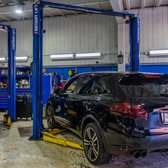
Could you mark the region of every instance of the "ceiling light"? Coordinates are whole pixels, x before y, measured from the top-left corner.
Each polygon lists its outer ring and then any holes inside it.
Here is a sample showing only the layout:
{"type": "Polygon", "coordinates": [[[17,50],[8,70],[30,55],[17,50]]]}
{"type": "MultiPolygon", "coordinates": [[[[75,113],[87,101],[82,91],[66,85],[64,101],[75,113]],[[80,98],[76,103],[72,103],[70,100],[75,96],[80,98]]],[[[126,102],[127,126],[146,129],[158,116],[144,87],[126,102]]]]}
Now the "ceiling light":
{"type": "Polygon", "coordinates": [[[22,56],[20,57],[16,57],[16,61],[27,61],[28,59],[28,57],[26,56],[22,56]]]}
{"type": "Polygon", "coordinates": [[[5,62],[6,60],[6,58],[4,57],[0,57],[0,62],[5,62]]]}
{"type": "Polygon", "coordinates": [[[149,55],[152,56],[168,56],[168,49],[164,49],[166,50],[153,50],[149,51],[149,55]]]}
{"type": "Polygon", "coordinates": [[[80,54],[76,54],[76,58],[92,58],[99,57],[103,54],[99,53],[78,53],[80,54]]]}
{"type": "Polygon", "coordinates": [[[23,12],[23,10],[22,9],[19,9],[15,10],[15,13],[20,14],[24,13],[23,12]]]}
{"type": "Polygon", "coordinates": [[[67,59],[71,59],[75,56],[72,54],[56,54],[54,55],[50,55],[50,57],[52,60],[57,59],[62,60],[60,59],[65,59],[63,60],[67,59]]]}

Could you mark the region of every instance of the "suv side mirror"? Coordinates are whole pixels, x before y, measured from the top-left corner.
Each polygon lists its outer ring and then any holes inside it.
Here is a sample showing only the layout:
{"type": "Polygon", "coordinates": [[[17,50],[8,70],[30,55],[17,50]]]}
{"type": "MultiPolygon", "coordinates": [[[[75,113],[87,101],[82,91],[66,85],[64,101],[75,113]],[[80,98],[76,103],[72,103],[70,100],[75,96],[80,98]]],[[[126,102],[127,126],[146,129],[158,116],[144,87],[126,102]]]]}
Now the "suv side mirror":
{"type": "Polygon", "coordinates": [[[57,85],[54,89],[53,93],[58,94],[62,92],[62,89],[58,86],[57,85]]]}

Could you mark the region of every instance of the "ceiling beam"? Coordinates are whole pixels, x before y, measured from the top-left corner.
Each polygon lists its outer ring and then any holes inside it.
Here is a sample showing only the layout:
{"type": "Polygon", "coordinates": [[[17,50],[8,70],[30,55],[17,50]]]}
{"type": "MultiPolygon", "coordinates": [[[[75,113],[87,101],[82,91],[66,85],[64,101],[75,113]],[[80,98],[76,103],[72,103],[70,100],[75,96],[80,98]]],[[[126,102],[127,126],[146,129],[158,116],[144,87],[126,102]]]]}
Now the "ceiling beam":
{"type": "MultiPolygon", "coordinates": [[[[116,11],[122,12],[124,9],[122,0],[110,0],[111,5],[113,10],[116,11]]],[[[123,21],[122,17],[116,17],[116,19],[118,23],[122,23],[123,21]]]]}
{"type": "Polygon", "coordinates": [[[156,0],[155,2],[155,6],[158,7],[161,5],[161,1],[163,0],[156,0]]]}
{"type": "Polygon", "coordinates": [[[27,13],[26,16],[25,14],[23,19],[31,19],[32,17],[33,16],[29,16],[27,13]]]}
{"type": "Polygon", "coordinates": [[[131,9],[131,5],[130,0],[125,0],[127,10],[130,10],[131,9]]]}
{"type": "Polygon", "coordinates": [[[93,5],[106,3],[109,3],[109,0],[99,1],[98,0],[94,2],[90,2],[78,3],[74,4],[76,5],[83,6],[88,5],[86,6],[93,5]]]}
{"type": "MultiPolygon", "coordinates": [[[[5,15],[0,15],[0,18],[1,18],[5,21],[10,21],[9,17],[7,15],[3,16],[5,15]]],[[[2,19],[0,19],[0,20],[1,20],[2,19]]]]}
{"type": "Polygon", "coordinates": [[[65,16],[65,15],[61,10],[56,8],[56,11],[63,16],[65,16]]]}
{"type": "Polygon", "coordinates": [[[97,7],[100,9],[102,9],[100,2],[99,4],[98,2],[97,7]]]}
{"type": "Polygon", "coordinates": [[[53,14],[50,13],[48,9],[49,8],[44,8],[44,13],[49,16],[52,17],[53,17],[53,14]]]}
{"type": "Polygon", "coordinates": [[[15,20],[19,20],[23,17],[18,18],[20,17],[14,16],[16,15],[7,14],[7,16],[14,19],[15,20]]]}
{"type": "Polygon", "coordinates": [[[70,11],[75,15],[77,15],[77,12],[73,11],[70,11]]]}
{"type": "Polygon", "coordinates": [[[146,0],[141,0],[141,8],[145,8],[146,4],[146,0]]]}
{"type": "MultiPolygon", "coordinates": [[[[14,14],[16,9],[18,6],[16,5],[12,6],[4,7],[0,7],[0,14],[14,14]]],[[[26,3],[25,3],[24,7],[24,11],[32,11],[32,3],[30,2],[26,3]]]]}
{"type": "Polygon", "coordinates": [[[110,0],[111,5],[113,10],[116,11],[123,11],[124,9],[122,0],[110,0]]]}
{"type": "Polygon", "coordinates": [[[10,3],[12,3],[12,0],[2,0],[2,4],[5,6],[6,6],[10,3]]]}
{"type": "MultiPolygon", "coordinates": [[[[10,19],[11,18],[19,18],[15,13],[15,11],[17,7],[17,5],[11,5],[13,6],[0,7],[0,15],[8,15],[10,19]]],[[[94,5],[100,4],[100,5],[105,3],[109,3],[109,0],[92,0],[92,2],[89,1],[91,0],[81,0],[79,4],[78,0],[75,4],[72,5],[74,5],[82,6],[89,5],[87,6],[94,5]]],[[[32,12],[32,6],[33,2],[32,1],[28,1],[26,0],[24,3],[24,11],[27,12],[32,12]]],[[[55,9],[55,12],[58,12],[61,16],[65,16],[64,12],[58,9],[55,9]]],[[[48,15],[55,15],[53,14],[49,14],[52,13],[48,10],[53,8],[48,8],[47,13],[46,11],[46,15],[48,12],[48,15]]],[[[75,15],[78,13],[74,11],[70,12],[73,13],[75,15]]],[[[3,1],[7,2],[6,0],[3,1]]]]}

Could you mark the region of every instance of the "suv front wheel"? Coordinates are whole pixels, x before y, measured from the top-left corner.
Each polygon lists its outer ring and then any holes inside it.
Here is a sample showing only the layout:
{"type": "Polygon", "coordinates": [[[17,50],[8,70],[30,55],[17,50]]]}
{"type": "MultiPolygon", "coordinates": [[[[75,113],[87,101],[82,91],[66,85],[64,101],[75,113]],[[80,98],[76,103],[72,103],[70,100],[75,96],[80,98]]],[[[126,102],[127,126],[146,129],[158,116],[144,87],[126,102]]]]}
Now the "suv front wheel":
{"type": "Polygon", "coordinates": [[[111,155],[106,153],[105,151],[103,142],[102,137],[99,130],[97,125],[93,122],[86,125],[83,131],[83,141],[84,151],[86,156],[90,163],[95,164],[93,165],[98,165],[106,163],[111,159],[111,155]]]}
{"type": "Polygon", "coordinates": [[[55,110],[51,102],[49,102],[47,106],[46,111],[47,122],[48,128],[52,129],[56,128],[57,125],[56,124],[54,118],[54,110],[55,110]]]}

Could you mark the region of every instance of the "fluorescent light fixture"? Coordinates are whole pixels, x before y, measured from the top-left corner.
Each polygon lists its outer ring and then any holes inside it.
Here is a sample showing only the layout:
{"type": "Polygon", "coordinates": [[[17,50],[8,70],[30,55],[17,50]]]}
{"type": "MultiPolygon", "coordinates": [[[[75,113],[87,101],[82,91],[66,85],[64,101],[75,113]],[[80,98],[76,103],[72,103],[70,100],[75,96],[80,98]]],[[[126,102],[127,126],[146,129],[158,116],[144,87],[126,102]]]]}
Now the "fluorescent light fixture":
{"type": "Polygon", "coordinates": [[[16,9],[15,12],[17,14],[22,14],[23,12],[23,10],[21,9],[16,9]]]}
{"type": "Polygon", "coordinates": [[[16,61],[27,61],[28,59],[28,57],[26,56],[19,56],[21,57],[16,57],[16,61]]]}
{"type": "Polygon", "coordinates": [[[168,56],[168,49],[164,49],[166,50],[153,50],[149,51],[149,55],[152,56],[168,56]]]}
{"type": "Polygon", "coordinates": [[[56,54],[54,55],[50,55],[50,57],[52,60],[57,59],[62,60],[60,59],[65,59],[63,60],[68,59],[73,59],[74,55],[72,54],[56,54]]]}
{"type": "Polygon", "coordinates": [[[92,58],[99,57],[103,54],[99,53],[78,53],[80,54],[76,54],[76,58],[92,58]]]}
{"type": "Polygon", "coordinates": [[[5,62],[6,60],[6,58],[4,57],[0,57],[0,62],[5,62]]]}

